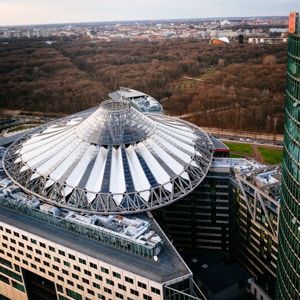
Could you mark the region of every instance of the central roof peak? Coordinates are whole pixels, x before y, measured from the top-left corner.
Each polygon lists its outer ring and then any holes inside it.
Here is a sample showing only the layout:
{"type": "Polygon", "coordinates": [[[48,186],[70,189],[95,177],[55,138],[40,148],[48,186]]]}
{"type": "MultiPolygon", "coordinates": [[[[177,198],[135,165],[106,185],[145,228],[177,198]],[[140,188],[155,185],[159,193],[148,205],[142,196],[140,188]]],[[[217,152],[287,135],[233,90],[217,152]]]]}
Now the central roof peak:
{"type": "Polygon", "coordinates": [[[155,131],[156,125],[154,121],[131,106],[128,101],[112,99],[102,102],[99,108],[85,120],[77,126],[76,132],[81,139],[87,143],[102,146],[111,146],[132,145],[145,140],[155,131]]]}

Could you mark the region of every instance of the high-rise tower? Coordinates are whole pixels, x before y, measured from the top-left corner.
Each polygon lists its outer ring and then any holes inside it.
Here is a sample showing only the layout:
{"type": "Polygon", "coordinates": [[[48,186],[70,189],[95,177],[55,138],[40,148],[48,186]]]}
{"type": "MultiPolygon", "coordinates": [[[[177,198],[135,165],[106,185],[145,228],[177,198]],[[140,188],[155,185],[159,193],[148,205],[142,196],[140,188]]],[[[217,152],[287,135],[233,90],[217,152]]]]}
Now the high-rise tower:
{"type": "Polygon", "coordinates": [[[286,85],[286,91],[284,141],[283,166],[282,195],[279,223],[278,263],[277,270],[276,299],[300,299],[300,13],[290,13],[289,24],[288,55],[286,85]]]}

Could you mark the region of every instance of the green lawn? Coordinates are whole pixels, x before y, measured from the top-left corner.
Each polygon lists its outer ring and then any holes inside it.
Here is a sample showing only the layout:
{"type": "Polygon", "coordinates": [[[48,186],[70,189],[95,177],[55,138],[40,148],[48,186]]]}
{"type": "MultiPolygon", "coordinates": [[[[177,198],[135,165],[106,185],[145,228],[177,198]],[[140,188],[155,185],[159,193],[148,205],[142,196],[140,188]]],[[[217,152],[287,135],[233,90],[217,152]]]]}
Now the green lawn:
{"type": "Polygon", "coordinates": [[[272,164],[270,165],[282,163],[282,150],[271,149],[260,147],[258,147],[258,150],[263,159],[265,163],[272,164]]]}
{"type": "MultiPolygon", "coordinates": [[[[272,149],[264,147],[258,147],[258,150],[264,162],[271,165],[276,164],[282,163],[282,150],[272,149]]],[[[232,158],[236,158],[243,157],[242,154],[249,155],[253,155],[254,153],[251,145],[249,144],[237,143],[224,142],[224,144],[228,146],[230,150],[230,157],[232,158]]]]}
{"type": "Polygon", "coordinates": [[[251,155],[254,154],[253,150],[251,145],[249,144],[236,143],[224,142],[224,143],[228,148],[229,146],[230,151],[233,152],[249,154],[251,155]]]}
{"type": "Polygon", "coordinates": [[[246,157],[241,155],[235,154],[230,153],[229,156],[231,158],[244,158],[246,157]]]}

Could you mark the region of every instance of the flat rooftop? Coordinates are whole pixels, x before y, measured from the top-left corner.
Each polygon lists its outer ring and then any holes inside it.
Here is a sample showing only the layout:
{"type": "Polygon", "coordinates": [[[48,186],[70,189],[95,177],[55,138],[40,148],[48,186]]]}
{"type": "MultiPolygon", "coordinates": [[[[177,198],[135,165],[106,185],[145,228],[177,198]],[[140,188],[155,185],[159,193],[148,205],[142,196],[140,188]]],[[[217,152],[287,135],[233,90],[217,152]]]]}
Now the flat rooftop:
{"type": "Polygon", "coordinates": [[[157,282],[162,283],[182,277],[189,276],[191,272],[182,259],[157,225],[155,221],[150,218],[145,214],[139,214],[138,217],[145,220],[150,223],[152,229],[160,235],[163,241],[163,250],[159,256],[158,261],[148,259],[123,251],[102,243],[72,232],[38,220],[10,209],[4,207],[0,205],[0,214],[1,222],[7,224],[43,238],[52,242],[74,250],[99,260],[115,266],[157,282]]]}
{"type": "Polygon", "coordinates": [[[142,112],[155,113],[161,114],[163,113],[163,109],[159,102],[154,98],[142,92],[136,90],[123,87],[122,86],[119,90],[111,93],[109,95],[112,99],[116,98],[117,99],[125,99],[129,101],[132,105],[142,112]]]}

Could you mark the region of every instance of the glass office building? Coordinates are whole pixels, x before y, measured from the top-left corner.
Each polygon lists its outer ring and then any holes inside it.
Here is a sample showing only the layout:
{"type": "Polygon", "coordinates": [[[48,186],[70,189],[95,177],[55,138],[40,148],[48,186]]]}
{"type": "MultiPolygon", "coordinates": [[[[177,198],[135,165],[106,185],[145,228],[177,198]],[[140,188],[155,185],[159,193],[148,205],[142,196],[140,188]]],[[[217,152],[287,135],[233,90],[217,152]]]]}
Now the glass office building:
{"type": "Polygon", "coordinates": [[[285,126],[283,162],[282,191],[281,207],[279,221],[279,232],[277,278],[276,293],[276,299],[300,299],[300,200],[300,136],[300,26],[299,13],[290,13],[289,26],[288,53],[287,72],[287,77],[285,113],[285,126]]]}

